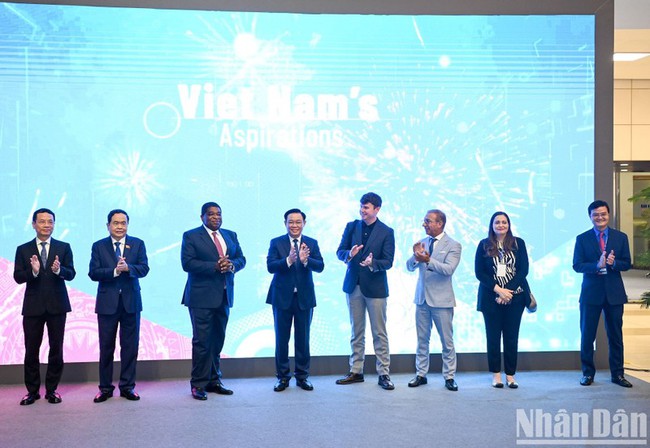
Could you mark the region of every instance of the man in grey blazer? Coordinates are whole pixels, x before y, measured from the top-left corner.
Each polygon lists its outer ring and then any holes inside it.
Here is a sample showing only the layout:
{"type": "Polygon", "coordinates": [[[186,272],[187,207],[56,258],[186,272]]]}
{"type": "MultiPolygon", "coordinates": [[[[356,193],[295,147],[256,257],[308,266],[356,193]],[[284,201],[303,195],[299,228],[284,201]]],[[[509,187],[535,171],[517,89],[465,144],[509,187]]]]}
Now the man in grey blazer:
{"type": "Polygon", "coordinates": [[[418,343],[416,354],[416,376],[408,384],[409,388],[427,384],[427,375],[429,368],[429,348],[432,326],[434,322],[441,341],[443,366],[442,370],[446,388],[451,391],[458,391],[458,386],[454,378],[456,367],[456,354],[453,341],[453,316],[456,303],[452,283],[452,276],[458,266],[461,255],[461,244],[449,237],[444,231],[447,216],[440,210],[434,209],[428,211],[422,223],[427,237],[413,245],[413,254],[406,263],[408,271],[412,272],[417,269],[419,273],[414,302],[416,306],[416,328],[418,343]]]}

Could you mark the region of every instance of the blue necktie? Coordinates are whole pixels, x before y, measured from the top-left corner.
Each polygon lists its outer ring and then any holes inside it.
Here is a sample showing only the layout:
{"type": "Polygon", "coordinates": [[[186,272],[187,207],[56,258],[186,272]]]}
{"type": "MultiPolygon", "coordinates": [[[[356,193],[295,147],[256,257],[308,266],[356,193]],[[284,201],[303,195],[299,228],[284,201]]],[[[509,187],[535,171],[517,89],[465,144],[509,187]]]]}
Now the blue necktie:
{"type": "Polygon", "coordinates": [[[435,240],[436,242],[437,238],[431,238],[429,246],[429,255],[431,255],[433,251],[435,240]]]}
{"type": "Polygon", "coordinates": [[[118,259],[122,256],[120,248],[120,242],[116,242],[114,243],[116,248],[115,251],[116,256],[118,259]]]}

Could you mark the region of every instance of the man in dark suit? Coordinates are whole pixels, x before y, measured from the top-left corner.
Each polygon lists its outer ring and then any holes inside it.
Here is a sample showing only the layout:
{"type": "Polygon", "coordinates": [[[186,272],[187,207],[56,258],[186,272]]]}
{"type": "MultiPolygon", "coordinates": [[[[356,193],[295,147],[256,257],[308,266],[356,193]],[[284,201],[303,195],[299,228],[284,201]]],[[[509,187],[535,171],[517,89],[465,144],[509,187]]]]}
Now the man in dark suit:
{"type": "Polygon", "coordinates": [[[284,215],[284,221],[288,233],[271,240],[267,258],[267,270],[274,275],[268,293],[266,303],[271,304],[273,309],[275,333],[275,358],[277,382],[274,387],[274,391],[279,392],[287,388],[291,379],[288,348],[293,320],[294,323],[295,367],[294,373],[297,385],[304,390],[313,390],[313,386],[309,380],[310,354],[309,344],[311,320],[316,302],[312,272],[323,272],[324,264],[317,241],[302,234],[306,221],[306,216],[300,209],[290,209],[284,215]]]}
{"type": "Polygon", "coordinates": [[[139,343],[140,319],[142,308],[141,290],[139,280],[148,274],[149,268],[145,245],[143,241],[127,234],[129,215],[123,210],[117,209],[109,212],[107,221],[108,237],[93,243],[89,268],[89,277],[98,283],[95,312],[97,313],[100,350],[99,369],[99,392],[94,399],[95,403],[103,402],[113,396],[113,362],[118,324],[120,333],[120,352],[121,370],[119,384],[120,396],[136,402],[141,397],[134,391],[135,385],[136,367],[139,343]]]}
{"type": "Polygon", "coordinates": [[[232,395],[233,391],[225,387],[221,381],[220,356],[225,340],[225,335],[230,309],[233,305],[234,289],[234,274],[245,267],[246,261],[235,232],[221,228],[222,222],[222,210],[216,202],[208,202],[203,205],[201,211],[202,226],[183,233],[181,259],[183,269],[188,275],[181,303],[188,307],[193,329],[191,388],[193,398],[200,400],[207,400],[207,391],[223,395],[232,395]]]}
{"type": "Polygon", "coordinates": [[[26,283],[22,312],[25,343],[24,374],[25,382],[28,393],[20,400],[20,405],[30,405],[40,398],[40,372],[39,353],[45,325],[47,325],[50,350],[49,351],[47,372],[45,381],[46,391],[45,397],[49,403],[56,404],[62,401],[60,394],[56,391],[63,371],[63,349],[66,314],[71,311],[70,303],[65,282],[73,279],[76,273],[73,264],[73,255],[69,244],[52,238],[55,222],[55,213],[48,209],[42,208],[33,212],[32,225],[36,233],[36,239],[17,247],[15,259],[14,278],[18,284],[26,283]]]}
{"type": "Polygon", "coordinates": [[[351,343],[352,353],[349,360],[350,370],[347,375],[337,380],[336,384],[350,384],[364,381],[365,337],[366,310],[369,316],[376,359],[376,368],[379,376],[378,383],[383,389],[392,390],[394,386],[389,377],[390,356],[386,326],[386,317],[388,286],[386,271],[392,267],[395,247],[394,231],[377,218],[382,202],[380,196],[374,193],[366,193],[360,199],[360,212],[361,220],[356,220],[347,224],[337,251],[337,257],[348,265],[342,289],[346,294],[350,314],[351,328],[351,343]]]}
{"type": "Polygon", "coordinates": [[[583,279],[580,296],[581,358],[583,376],[579,384],[585,386],[592,385],[595,374],[595,367],[593,359],[595,341],[600,315],[604,315],[609,347],[609,364],[612,382],[624,387],[632,387],[631,383],[624,377],[624,355],[622,329],[624,304],[628,301],[620,271],[627,271],[631,266],[631,259],[627,234],[608,227],[610,216],[609,205],[604,201],[598,200],[591,203],[588,208],[588,213],[593,224],[593,228],[579,235],[576,240],[573,261],[573,268],[576,272],[583,273],[583,279]]]}

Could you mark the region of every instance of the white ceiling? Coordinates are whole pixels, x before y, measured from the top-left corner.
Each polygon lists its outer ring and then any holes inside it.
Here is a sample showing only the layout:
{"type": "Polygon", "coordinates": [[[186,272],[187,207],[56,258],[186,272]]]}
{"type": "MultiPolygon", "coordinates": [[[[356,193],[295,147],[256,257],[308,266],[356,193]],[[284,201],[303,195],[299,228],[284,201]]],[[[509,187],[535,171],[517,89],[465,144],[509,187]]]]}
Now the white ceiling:
{"type": "MultiPolygon", "coordinates": [[[[641,52],[650,53],[650,0],[615,0],[615,25],[614,52],[641,52]]],[[[614,62],[614,79],[650,79],[650,56],[640,60],[632,62],[614,62]]]]}

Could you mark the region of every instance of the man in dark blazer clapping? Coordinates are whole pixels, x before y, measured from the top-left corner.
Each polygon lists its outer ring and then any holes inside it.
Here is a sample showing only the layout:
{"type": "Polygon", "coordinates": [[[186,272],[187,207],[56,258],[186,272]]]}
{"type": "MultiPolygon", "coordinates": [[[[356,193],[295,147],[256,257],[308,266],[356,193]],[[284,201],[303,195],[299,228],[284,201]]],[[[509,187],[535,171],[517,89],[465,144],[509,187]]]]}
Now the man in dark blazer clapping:
{"type": "Polygon", "coordinates": [[[66,313],[72,311],[65,282],[73,279],[76,275],[73,264],[73,255],[69,244],[52,238],[55,222],[55,213],[48,209],[42,208],[33,212],[32,225],[36,233],[36,239],[19,246],[16,251],[14,270],[14,279],[19,284],[26,284],[22,311],[25,342],[24,375],[28,393],[21,399],[20,405],[30,405],[40,398],[40,375],[39,352],[42,341],[45,325],[47,325],[50,350],[45,381],[46,398],[49,403],[56,404],[62,401],[60,394],[56,391],[63,371],[63,348],[66,313]]]}
{"type": "Polygon", "coordinates": [[[593,359],[594,343],[601,314],[604,316],[609,348],[609,364],[612,382],[623,387],[632,387],[631,383],[624,377],[624,355],[622,331],[624,304],[628,301],[620,271],[628,271],[632,265],[627,234],[608,227],[610,216],[609,205],[604,201],[598,200],[591,203],[588,208],[588,213],[594,227],[577,236],[574,252],[573,267],[575,271],[583,274],[583,279],[580,296],[581,360],[583,376],[579,384],[586,386],[592,385],[595,374],[595,367],[593,359]]]}
{"type": "Polygon", "coordinates": [[[193,335],[192,342],[192,357],[191,390],[193,398],[200,400],[207,400],[207,391],[223,395],[230,395],[234,392],[224,386],[221,379],[220,358],[225,339],[225,335],[230,309],[233,305],[234,291],[234,274],[245,267],[246,261],[235,232],[221,228],[222,222],[222,209],[215,201],[203,204],[201,211],[202,226],[183,233],[181,252],[182,269],[187,273],[187,279],[181,303],[188,307],[192,324],[193,335]]]}
{"type": "Polygon", "coordinates": [[[267,270],[274,275],[268,293],[266,303],[271,304],[273,309],[275,333],[275,358],[277,382],[274,387],[274,391],[279,392],[285,390],[291,377],[290,370],[288,345],[290,340],[292,321],[294,326],[295,362],[294,372],[297,385],[304,390],[313,390],[313,386],[308,379],[310,363],[310,350],[309,345],[311,320],[316,302],[312,272],[323,272],[324,264],[317,241],[302,234],[306,221],[306,215],[300,209],[290,209],[284,215],[284,221],[288,233],[271,240],[267,258],[267,270]]]}
{"type": "Polygon", "coordinates": [[[343,288],[347,299],[352,330],[351,341],[352,352],[349,362],[350,370],[347,375],[337,380],[336,384],[350,384],[364,381],[365,336],[366,311],[370,321],[376,360],[376,369],[379,376],[378,383],[384,390],[393,390],[394,386],[389,377],[390,356],[386,327],[388,287],[386,271],[392,267],[395,247],[394,231],[376,217],[382,205],[381,197],[374,193],[365,193],[360,200],[360,212],[361,220],[350,221],[346,226],[336,256],[347,265],[343,288]]]}
{"type": "Polygon", "coordinates": [[[120,396],[136,402],[140,397],[135,390],[136,365],[139,345],[140,315],[143,307],[139,279],[146,276],[149,271],[148,261],[144,241],[126,234],[130,216],[123,210],[117,209],[109,212],[107,221],[108,237],[93,243],[89,271],[89,277],[98,283],[95,312],[97,313],[100,350],[99,371],[99,392],[94,399],[94,403],[101,403],[113,396],[113,364],[118,324],[120,335],[120,352],[121,370],[119,384],[120,396]]]}

